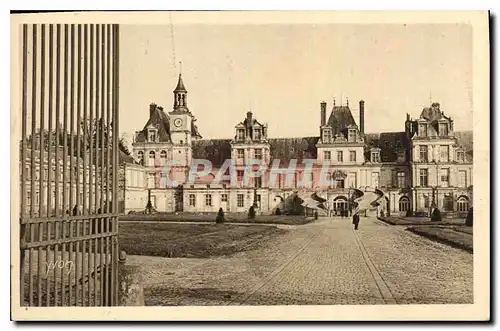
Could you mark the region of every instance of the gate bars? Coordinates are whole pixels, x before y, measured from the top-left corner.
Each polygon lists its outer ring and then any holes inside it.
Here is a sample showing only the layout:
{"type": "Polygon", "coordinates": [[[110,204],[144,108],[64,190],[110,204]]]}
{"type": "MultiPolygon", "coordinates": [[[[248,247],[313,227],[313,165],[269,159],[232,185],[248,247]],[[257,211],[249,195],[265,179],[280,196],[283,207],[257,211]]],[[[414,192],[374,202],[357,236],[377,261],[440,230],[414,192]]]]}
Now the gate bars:
{"type": "Polygon", "coordinates": [[[20,143],[20,267],[20,284],[21,306],[113,306],[118,304],[118,212],[117,208],[118,192],[118,136],[119,26],[114,24],[22,24],[22,137],[20,143]]]}

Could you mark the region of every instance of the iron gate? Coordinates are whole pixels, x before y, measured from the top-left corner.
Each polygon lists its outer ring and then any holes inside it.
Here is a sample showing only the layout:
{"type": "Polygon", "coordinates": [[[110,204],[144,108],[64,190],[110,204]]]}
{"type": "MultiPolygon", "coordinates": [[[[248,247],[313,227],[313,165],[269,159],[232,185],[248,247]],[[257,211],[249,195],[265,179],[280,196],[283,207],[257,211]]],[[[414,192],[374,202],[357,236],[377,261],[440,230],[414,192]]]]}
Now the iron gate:
{"type": "Polygon", "coordinates": [[[118,303],[118,241],[117,202],[118,150],[119,25],[101,24],[25,24],[21,26],[22,88],[22,136],[20,144],[20,226],[21,271],[20,276],[21,306],[112,306],[118,303]]]}

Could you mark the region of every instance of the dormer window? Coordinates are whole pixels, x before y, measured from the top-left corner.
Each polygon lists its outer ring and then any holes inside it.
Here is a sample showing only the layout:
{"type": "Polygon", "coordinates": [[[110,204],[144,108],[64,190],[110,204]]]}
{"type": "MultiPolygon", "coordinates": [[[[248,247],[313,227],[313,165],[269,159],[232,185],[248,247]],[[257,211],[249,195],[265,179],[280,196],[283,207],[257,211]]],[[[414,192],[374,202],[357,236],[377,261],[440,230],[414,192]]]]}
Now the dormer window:
{"type": "Polygon", "coordinates": [[[457,154],[457,161],[460,162],[464,162],[465,158],[465,153],[462,151],[458,151],[457,154]]]}
{"type": "Polygon", "coordinates": [[[148,132],[148,141],[151,142],[156,142],[157,133],[155,129],[149,129],[148,132]]]}
{"type": "Polygon", "coordinates": [[[244,140],[245,138],[245,130],[243,129],[237,129],[237,140],[244,140]]]}
{"type": "Polygon", "coordinates": [[[355,142],[356,140],[356,130],[354,129],[349,129],[348,136],[348,141],[351,142],[355,142]]]}
{"type": "Polygon", "coordinates": [[[448,124],[446,123],[439,123],[439,135],[442,136],[447,136],[449,135],[448,124]]]}
{"type": "Polygon", "coordinates": [[[324,130],[323,133],[323,138],[322,136],[323,143],[330,143],[332,138],[330,130],[324,130]]]}
{"type": "Polygon", "coordinates": [[[381,162],[380,157],[380,150],[372,150],[371,153],[371,162],[374,163],[379,163],[381,162]]]}
{"type": "Polygon", "coordinates": [[[257,140],[261,140],[262,138],[261,129],[259,128],[260,129],[255,129],[254,132],[254,139],[257,140]]]}
{"type": "Polygon", "coordinates": [[[428,136],[427,135],[427,127],[426,123],[423,123],[419,124],[419,136],[424,137],[428,136]]]}

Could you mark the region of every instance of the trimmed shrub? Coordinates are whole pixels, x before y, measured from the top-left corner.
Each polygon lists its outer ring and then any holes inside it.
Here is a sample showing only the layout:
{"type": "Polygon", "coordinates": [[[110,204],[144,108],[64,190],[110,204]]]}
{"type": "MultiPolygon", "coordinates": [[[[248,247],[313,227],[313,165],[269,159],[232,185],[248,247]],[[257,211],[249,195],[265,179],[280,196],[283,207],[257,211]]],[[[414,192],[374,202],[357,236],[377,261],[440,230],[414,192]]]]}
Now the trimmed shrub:
{"type": "Polygon", "coordinates": [[[431,216],[431,221],[435,221],[437,222],[441,221],[441,213],[439,209],[437,208],[435,208],[432,213],[431,216]]]}

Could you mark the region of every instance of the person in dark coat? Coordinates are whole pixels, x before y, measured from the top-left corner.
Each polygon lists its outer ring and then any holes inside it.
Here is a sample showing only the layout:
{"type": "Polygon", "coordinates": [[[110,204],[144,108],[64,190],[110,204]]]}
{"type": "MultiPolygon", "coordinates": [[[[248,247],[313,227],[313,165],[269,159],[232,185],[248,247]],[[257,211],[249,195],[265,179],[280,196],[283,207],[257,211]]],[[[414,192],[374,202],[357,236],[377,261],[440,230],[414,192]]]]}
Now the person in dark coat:
{"type": "Polygon", "coordinates": [[[217,214],[216,219],[216,223],[223,223],[224,221],[224,212],[222,208],[220,208],[217,214]]]}
{"type": "Polygon", "coordinates": [[[358,230],[359,221],[360,219],[358,213],[354,213],[353,218],[354,230],[358,230]]]}

